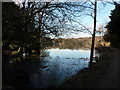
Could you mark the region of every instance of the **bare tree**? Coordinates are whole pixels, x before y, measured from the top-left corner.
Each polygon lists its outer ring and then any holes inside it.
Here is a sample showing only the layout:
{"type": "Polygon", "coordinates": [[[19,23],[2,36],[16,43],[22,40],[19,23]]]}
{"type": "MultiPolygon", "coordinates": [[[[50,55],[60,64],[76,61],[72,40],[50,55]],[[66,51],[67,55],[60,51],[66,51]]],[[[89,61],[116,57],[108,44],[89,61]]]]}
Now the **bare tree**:
{"type": "Polygon", "coordinates": [[[21,8],[23,8],[29,12],[30,13],[30,17],[34,17],[34,21],[36,25],[36,28],[40,28],[39,30],[42,32],[45,32],[42,34],[45,34],[47,36],[51,35],[55,35],[56,36],[69,31],[75,30],[75,26],[76,27],[74,23],[79,23],[75,21],[77,20],[76,19],[81,16],[83,11],[87,8],[89,8],[85,6],[87,6],[87,3],[85,2],[25,2],[21,5],[21,8]],[[40,24],[40,27],[39,26],[40,24]]]}
{"type": "MultiPolygon", "coordinates": [[[[95,35],[96,27],[96,23],[97,5],[97,0],[93,1],[95,2],[90,1],[88,2],[82,2],[84,1],[78,2],[24,2],[21,6],[22,9],[23,7],[25,11],[26,9],[30,14],[30,18],[33,17],[34,17],[34,21],[35,23],[36,29],[38,32],[38,33],[37,37],[39,38],[43,36],[48,36],[53,35],[57,36],[63,34],[67,32],[86,32],[86,31],[92,35],[92,43],[91,50],[90,61],[90,65],[92,62],[94,49],[95,35]],[[84,15],[87,15],[92,17],[94,20],[94,26],[93,33],[85,26],[77,20],[79,16],[80,17],[84,15]],[[82,27],[78,28],[78,25],[82,27]]],[[[104,6],[105,4],[105,2],[101,2],[103,3],[104,6]]]]}
{"type": "Polygon", "coordinates": [[[40,42],[40,44],[38,46],[38,51],[39,49],[39,48],[43,47],[42,44],[41,45],[43,39],[41,38],[53,36],[57,37],[62,34],[70,32],[73,32],[84,31],[80,29],[82,28],[77,29],[78,25],[77,23],[80,23],[76,20],[84,13],[82,12],[88,8],[92,8],[90,7],[86,7],[89,6],[88,3],[84,2],[53,2],[29,2],[26,0],[24,2],[20,3],[18,3],[18,5],[22,11],[23,14],[26,14],[27,11],[27,14],[28,18],[24,20],[26,20],[26,22],[29,18],[29,21],[34,22],[34,31],[36,31],[36,36],[34,37],[37,37],[36,42],[40,42]]]}

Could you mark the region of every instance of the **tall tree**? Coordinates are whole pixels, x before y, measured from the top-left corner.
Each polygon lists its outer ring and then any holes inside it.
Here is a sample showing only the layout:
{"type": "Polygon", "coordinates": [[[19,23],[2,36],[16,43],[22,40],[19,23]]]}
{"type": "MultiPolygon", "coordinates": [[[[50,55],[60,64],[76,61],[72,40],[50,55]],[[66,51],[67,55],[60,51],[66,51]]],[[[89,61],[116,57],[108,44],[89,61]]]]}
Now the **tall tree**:
{"type": "Polygon", "coordinates": [[[23,52],[23,46],[24,48],[28,46],[28,47],[33,43],[35,39],[33,38],[35,34],[34,33],[34,23],[32,19],[33,18],[29,18],[29,14],[28,12],[21,9],[19,9],[21,8],[13,3],[9,3],[7,2],[2,4],[3,8],[2,7],[3,11],[2,9],[3,13],[2,11],[3,19],[2,18],[3,26],[3,50],[5,50],[6,49],[12,51],[10,50],[19,49],[17,48],[21,47],[21,51],[23,52]]]}
{"type": "Polygon", "coordinates": [[[42,44],[39,44],[38,42],[42,43],[45,41],[41,38],[46,38],[52,35],[58,36],[58,35],[66,32],[72,30],[76,30],[74,23],[76,22],[75,18],[80,16],[80,12],[82,12],[87,7],[83,5],[87,3],[83,2],[78,3],[74,2],[23,2],[23,3],[19,5],[15,5],[14,3],[3,3],[3,43],[3,49],[7,49],[11,50],[12,49],[17,49],[15,48],[21,47],[21,52],[26,51],[26,48],[32,47],[35,48],[37,47],[39,49],[42,48],[42,44]],[[40,45],[41,47],[39,47],[40,45]],[[37,43],[37,46],[36,45],[37,43]]]}
{"type": "Polygon", "coordinates": [[[90,66],[92,64],[93,58],[94,49],[95,39],[96,26],[96,20],[97,8],[97,1],[95,0],[94,9],[94,28],[92,36],[92,44],[91,48],[90,61],[90,66]]]}
{"type": "Polygon", "coordinates": [[[104,39],[108,42],[110,42],[111,46],[118,48],[120,47],[120,41],[119,43],[120,39],[120,36],[119,38],[120,32],[120,4],[114,3],[115,5],[115,9],[112,11],[110,12],[112,12],[110,18],[111,20],[106,27],[107,29],[106,33],[104,37],[104,39]]]}

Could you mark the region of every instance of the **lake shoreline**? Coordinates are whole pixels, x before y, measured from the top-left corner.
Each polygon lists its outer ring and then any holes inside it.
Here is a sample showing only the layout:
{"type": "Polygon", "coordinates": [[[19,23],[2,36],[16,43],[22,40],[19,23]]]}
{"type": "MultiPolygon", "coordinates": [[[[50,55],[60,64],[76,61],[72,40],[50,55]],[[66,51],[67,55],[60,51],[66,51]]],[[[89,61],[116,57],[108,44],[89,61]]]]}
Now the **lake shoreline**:
{"type": "MultiPolygon", "coordinates": [[[[114,80],[109,79],[107,78],[111,77],[110,78],[112,77],[116,79],[116,76],[115,75],[111,75],[111,72],[115,72],[115,74],[116,74],[115,70],[116,71],[114,67],[112,68],[114,69],[111,69],[112,65],[111,67],[111,63],[114,63],[114,57],[116,57],[116,51],[109,50],[106,48],[108,50],[104,50],[104,52],[102,52],[102,56],[97,63],[94,64],[89,68],[84,69],[79,72],[72,78],[64,82],[61,86],[57,87],[58,88],[96,88],[109,87],[117,87],[116,81],[113,79],[114,80]],[[116,83],[111,83],[110,84],[110,81],[111,80],[111,82],[114,81],[116,83]],[[106,84],[104,83],[107,82],[111,85],[106,84]],[[107,54],[107,55],[106,57],[106,53],[110,52],[109,53],[111,54],[107,54]],[[110,75],[108,74],[109,72],[110,74],[110,75]],[[113,84],[115,85],[113,86],[112,84],[113,84]],[[111,70],[112,70],[114,71],[110,71],[111,70]]],[[[118,53],[117,55],[119,56],[118,53]]]]}
{"type": "Polygon", "coordinates": [[[73,48],[75,49],[68,48],[64,48],[54,47],[50,47],[45,49],[64,49],[77,50],[90,50],[92,48],[73,48]]]}
{"type": "Polygon", "coordinates": [[[31,55],[30,56],[26,54],[22,56],[18,57],[13,57],[3,58],[4,62],[5,61],[3,65],[4,66],[3,73],[3,79],[4,83],[3,86],[11,86],[17,88],[21,87],[25,87],[30,88],[28,87],[37,88],[48,88],[55,87],[62,84],[65,80],[73,77],[78,71],[88,67],[89,60],[88,59],[90,54],[90,50],[80,50],[62,49],[58,49],[53,48],[55,49],[46,49],[42,55],[43,56],[31,55]],[[23,82],[27,84],[24,85],[22,84],[23,82]],[[23,80],[26,79],[27,77],[27,80],[23,80]],[[21,74],[22,72],[22,76],[21,74]],[[8,70],[10,71],[7,71],[8,70]],[[15,77],[12,77],[13,76],[15,77]]]}

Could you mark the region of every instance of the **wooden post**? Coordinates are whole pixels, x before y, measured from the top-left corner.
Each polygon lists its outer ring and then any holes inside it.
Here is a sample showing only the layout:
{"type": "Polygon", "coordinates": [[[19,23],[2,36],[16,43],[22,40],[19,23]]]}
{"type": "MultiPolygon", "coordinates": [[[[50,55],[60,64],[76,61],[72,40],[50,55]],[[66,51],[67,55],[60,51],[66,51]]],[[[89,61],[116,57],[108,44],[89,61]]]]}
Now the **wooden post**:
{"type": "Polygon", "coordinates": [[[93,60],[94,50],[95,38],[96,25],[96,20],[97,8],[97,1],[95,0],[94,9],[94,27],[92,37],[92,43],[91,50],[90,61],[89,65],[91,66],[93,60]]]}

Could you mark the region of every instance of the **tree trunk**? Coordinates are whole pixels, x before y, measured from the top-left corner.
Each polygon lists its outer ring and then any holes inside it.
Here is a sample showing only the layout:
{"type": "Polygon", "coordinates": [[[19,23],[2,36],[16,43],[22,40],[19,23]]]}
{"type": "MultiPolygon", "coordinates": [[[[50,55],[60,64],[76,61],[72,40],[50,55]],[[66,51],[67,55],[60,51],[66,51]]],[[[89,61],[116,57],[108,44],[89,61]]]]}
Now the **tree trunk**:
{"type": "Polygon", "coordinates": [[[90,61],[89,65],[91,66],[93,59],[94,50],[95,38],[96,25],[96,20],[97,8],[97,1],[95,0],[94,8],[95,6],[94,11],[94,28],[92,38],[92,43],[91,50],[90,61]]]}

